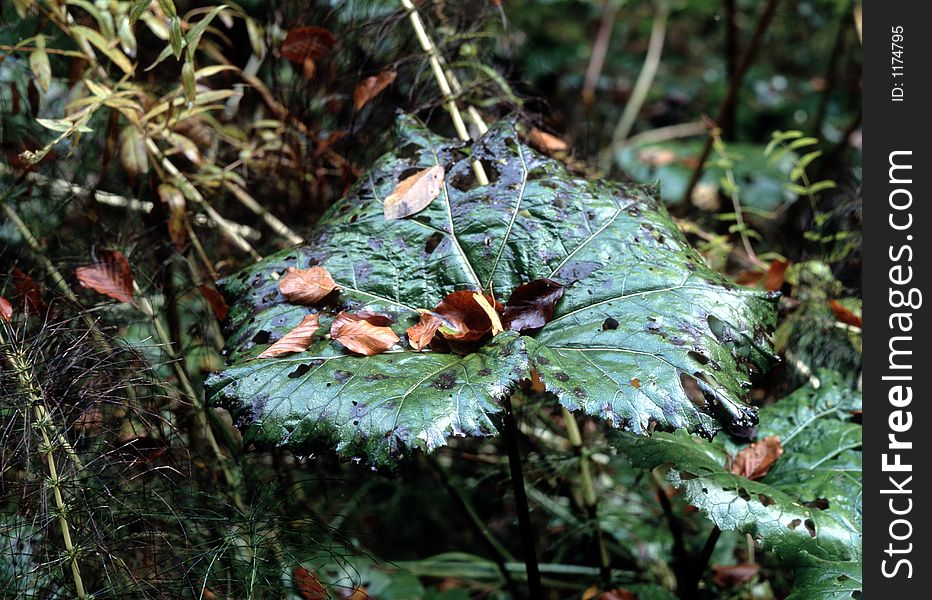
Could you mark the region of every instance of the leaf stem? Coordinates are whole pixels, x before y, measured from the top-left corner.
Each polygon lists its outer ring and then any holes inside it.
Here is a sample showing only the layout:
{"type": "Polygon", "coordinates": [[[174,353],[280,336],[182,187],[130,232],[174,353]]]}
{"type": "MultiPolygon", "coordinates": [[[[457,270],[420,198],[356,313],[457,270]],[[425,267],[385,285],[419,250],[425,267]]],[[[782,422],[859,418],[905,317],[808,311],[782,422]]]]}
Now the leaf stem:
{"type": "Polygon", "coordinates": [[[508,454],[511,479],[515,500],[515,506],[518,518],[530,597],[535,600],[544,598],[539,567],[536,553],[535,536],[530,519],[528,503],[524,481],[518,436],[518,429],[514,418],[513,409],[510,396],[506,396],[503,401],[503,423],[502,432],[508,454]]]}
{"type": "Polygon", "coordinates": [[[584,445],[580,430],[574,415],[563,406],[562,411],[570,443],[579,459],[580,477],[582,485],[583,503],[589,518],[594,523],[595,537],[600,559],[600,575],[604,583],[609,583],[611,579],[611,560],[598,516],[598,502],[590,467],[589,455],[584,445]]]}

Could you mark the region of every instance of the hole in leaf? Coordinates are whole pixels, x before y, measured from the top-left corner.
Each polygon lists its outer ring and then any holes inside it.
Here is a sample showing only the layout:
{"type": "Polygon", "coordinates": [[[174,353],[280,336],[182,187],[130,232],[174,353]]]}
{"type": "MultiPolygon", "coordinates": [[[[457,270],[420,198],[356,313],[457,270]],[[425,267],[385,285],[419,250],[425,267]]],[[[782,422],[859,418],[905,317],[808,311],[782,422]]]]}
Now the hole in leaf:
{"type": "Polygon", "coordinates": [[[818,498],[809,502],[805,502],[804,505],[808,507],[814,508],[818,510],[825,510],[829,508],[829,503],[827,499],[823,498],[818,498]]]}
{"type": "Polygon", "coordinates": [[[811,538],[816,536],[816,530],[814,522],[810,519],[806,519],[804,524],[811,538]]]}
{"type": "Polygon", "coordinates": [[[602,326],[602,331],[611,330],[615,330],[619,327],[619,323],[616,319],[609,317],[604,320],[602,326]]]}
{"type": "Polygon", "coordinates": [[[746,501],[750,501],[750,496],[746,489],[743,487],[739,487],[737,491],[739,497],[746,501]]]}
{"type": "Polygon", "coordinates": [[[294,379],[302,376],[307,373],[310,369],[310,364],[305,363],[298,365],[295,370],[289,373],[287,377],[294,379]]]}
{"type": "Polygon", "coordinates": [[[256,344],[265,344],[269,343],[270,339],[270,332],[265,330],[261,330],[255,334],[251,341],[256,344]]]}
{"type": "Polygon", "coordinates": [[[692,404],[698,407],[704,407],[706,403],[704,395],[698,384],[697,380],[693,377],[685,373],[681,373],[680,378],[681,386],[685,394],[692,404]]]}
{"type": "Polygon", "coordinates": [[[787,526],[788,526],[789,529],[793,530],[801,524],[801,520],[799,519],[793,519],[793,520],[789,522],[787,526]]]}
{"type": "Polygon", "coordinates": [[[710,359],[702,354],[698,352],[694,351],[690,351],[688,354],[691,358],[700,364],[705,365],[709,363],[710,359]]]}
{"type": "Polygon", "coordinates": [[[424,252],[428,255],[432,254],[439,245],[443,239],[443,235],[438,232],[435,232],[428,238],[425,244],[424,252]]]}
{"type": "Polygon", "coordinates": [[[774,500],[770,497],[764,494],[760,494],[759,493],[758,498],[761,504],[766,507],[771,505],[774,504],[774,500]]]}

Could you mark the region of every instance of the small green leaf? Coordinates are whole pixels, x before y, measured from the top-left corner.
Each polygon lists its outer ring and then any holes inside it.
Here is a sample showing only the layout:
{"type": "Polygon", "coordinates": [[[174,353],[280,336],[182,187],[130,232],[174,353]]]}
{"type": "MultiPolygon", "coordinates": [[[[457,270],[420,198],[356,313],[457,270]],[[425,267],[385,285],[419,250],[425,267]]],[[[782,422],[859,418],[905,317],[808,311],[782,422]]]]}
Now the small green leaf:
{"type": "Polygon", "coordinates": [[[170,46],[176,60],[180,60],[181,55],[185,44],[185,39],[181,27],[180,17],[174,16],[169,19],[169,36],[170,46]]]}
{"type": "Polygon", "coordinates": [[[214,7],[202,20],[200,20],[197,24],[190,28],[186,37],[186,45],[188,49],[189,56],[193,57],[193,54],[199,43],[201,38],[209,25],[212,21],[219,13],[228,8],[227,4],[214,7]]]}
{"type": "Polygon", "coordinates": [[[67,132],[92,133],[92,129],[83,124],[79,125],[74,122],[67,119],[50,119],[39,118],[35,119],[38,124],[53,131],[62,133],[67,132]]]}
{"type": "Polygon", "coordinates": [[[48,55],[45,49],[45,36],[40,34],[36,36],[36,49],[30,53],[29,59],[30,69],[31,69],[37,85],[43,94],[48,92],[52,79],[51,67],[48,55]]]}
{"type": "Polygon", "coordinates": [[[193,103],[196,98],[196,80],[193,62],[189,60],[184,62],[182,69],[182,80],[185,97],[189,103],[193,103]]]}
{"type": "Polygon", "coordinates": [[[133,75],[134,69],[132,63],[121,50],[111,45],[111,43],[98,32],[90,28],[78,25],[72,25],[72,32],[86,39],[125,73],[129,75],[133,75]]]}

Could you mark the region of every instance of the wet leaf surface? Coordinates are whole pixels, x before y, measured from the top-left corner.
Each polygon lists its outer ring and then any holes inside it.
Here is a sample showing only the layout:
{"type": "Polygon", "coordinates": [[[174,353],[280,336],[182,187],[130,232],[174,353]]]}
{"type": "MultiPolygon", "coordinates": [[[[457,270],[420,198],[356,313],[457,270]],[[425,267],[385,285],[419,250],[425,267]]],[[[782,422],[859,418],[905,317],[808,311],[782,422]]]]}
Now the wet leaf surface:
{"type": "MultiPolygon", "coordinates": [[[[615,445],[636,464],[648,468],[672,464],[668,479],[683,490],[686,501],[697,508],[723,530],[735,530],[755,536],[764,548],[775,552],[784,564],[798,570],[797,577],[808,578],[807,569],[828,563],[860,566],[861,556],[862,486],[861,425],[852,420],[850,412],[861,408],[860,395],[841,383],[840,376],[824,370],[818,374],[823,385],[817,390],[807,386],[761,411],[758,438],[773,436],[781,438],[784,453],[758,482],[731,473],[727,467],[729,454],[738,454],[749,446],[718,438],[711,443],[681,431],[674,433],[656,432],[650,438],[621,433],[615,437],[615,445]]],[[[792,597],[807,598],[816,596],[797,595],[792,597]]]]}
{"type": "Polygon", "coordinates": [[[742,402],[749,370],[766,366],[771,357],[766,336],[774,321],[773,296],[732,285],[707,268],[660,205],[655,188],[581,179],[570,174],[561,164],[524,146],[511,123],[502,121],[471,146],[441,138],[406,116],[399,122],[398,154],[384,155],[343,200],[332,207],[306,245],[278,253],[220,283],[232,309],[226,324],[228,367],[208,380],[213,403],[227,407],[252,441],[336,448],[342,453],[387,466],[413,446],[431,451],[451,434],[484,435],[494,432],[491,416],[500,410],[499,400],[536,369],[543,384],[569,409],[582,411],[641,434],[655,427],[712,433],[721,427],[740,428],[754,424],[756,411],[742,402]],[[395,336],[415,326],[431,308],[441,322],[426,352],[427,324],[409,347],[366,357],[353,355],[331,340],[318,339],[303,353],[261,361],[249,361],[300,321],[306,309],[282,301],[277,282],[289,267],[304,269],[326,267],[341,293],[321,309],[321,326],[330,327],[337,312],[367,312],[389,316],[395,336]],[[471,295],[481,289],[487,299],[508,297],[523,284],[543,279],[563,286],[550,318],[539,330],[507,331],[491,337],[491,321],[471,295]],[[445,169],[438,196],[420,211],[402,219],[386,220],[384,204],[400,182],[434,167],[445,169]],[[700,392],[698,405],[689,400],[679,375],[695,378],[700,392]],[[472,170],[473,159],[485,164],[491,184],[477,187],[472,170]]]}

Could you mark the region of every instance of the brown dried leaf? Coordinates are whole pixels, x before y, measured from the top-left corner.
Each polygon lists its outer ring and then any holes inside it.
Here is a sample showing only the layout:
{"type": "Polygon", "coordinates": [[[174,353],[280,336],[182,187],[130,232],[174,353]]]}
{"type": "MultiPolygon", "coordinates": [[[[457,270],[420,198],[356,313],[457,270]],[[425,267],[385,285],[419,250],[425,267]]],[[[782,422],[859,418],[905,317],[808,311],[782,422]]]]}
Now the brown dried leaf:
{"type": "Polygon", "coordinates": [[[42,287],[29,275],[15,266],[12,271],[13,280],[13,286],[18,295],[25,300],[26,309],[31,312],[39,314],[44,314],[46,310],[46,305],[43,298],[42,287]]]}
{"type": "Polygon", "coordinates": [[[597,600],[638,600],[637,595],[626,589],[618,589],[610,590],[602,593],[599,595],[597,600]]]}
{"type": "Polygon", "coordinates": [[[94,264],[78,267],[75,271],[76,276],[82,287],[89,288],[124,303],[133,303],[133,277],[129,263],[123,254],[117,251],[100,251],[94,264]]]}
{"type": "Polygon", "coordinates": [[[565,151],[570,147],[565,141],[553,135],[536,128],[531,128],[528,134],[528,141],[534,146],[543,152],[550,153],[565,151]]]}
{"type": "Polygon", "coordinates": [[[753,480],[758,480],[764,477],[778,458],[784,453],[778,436],[767,436],[743,449],[734,457],[730,469],[731,473],[753,480]]]}
{"type": "Polygon", "coordinates": [[[711,568],[713,572],[713,582],[719,587],[726,588],[730,588],[738,586],[748,581],[756,575],[760,569],[760,565],[744,563],[735,565],[721,565],[713,564],[711,568]]]}
{"type": "MultiPolygon", "coordinates": [[[[476,292],[468,290],[459,290],[448,294],[437,306],[432,313],[442,321],[438,329],[440,335],[434,337],[431,343],[432,349],[439,351],[451,350],[458,354],[466,354],[475,350],[492,332],[494,325],[485,309],[475,299],[476,292]]],[[[483,295],[490,307],[494,307],[494,311],[500,313],[504,308],[490,296],[483,295]]]]}
{"type": "Polygon", "coordinates": [[[166,206],[168,210],[168,221],[167,223],[169,235],[177,250],[182,251],[187,241],[187,232],[186,221],[187,219],[185,198],[180,190],[170,184],[163,184],[158,186],[158,194],[160,199],[166,206]]]}
{"type": "Polygon", "coordinates": [[[774,260],[770,265],[764,279],[764,289],[771,291],[777,291],[782,288],[785,280],[785,275],[790,263],[786,261],[774,260]]]}
{"type": "Polygon", "coordinates": [[[319,315],[315,313],[306,315],[299,324],[257,356],[258,359],[268,358],[272,358],[286,354],[305,351],[311,343],[314,334],[319,327],[319,315]]]}
{"type": "Polygon", "coordinates": [[[315,575],[303,567],[299,566],[293,571],[293,578],[297,592],[299,593],[304,600],[328,600],[329,596],[315,575]]]}
{"type": "Polygon", "coordinates": [[[204,284],[197,286],[200,292],[216,317],[218,321],[223,321],[229,312],[229,309],[222,295],[213,285],[204,284]]]}
{"type": "Polygon", "coordinates": [[[563,296],[563,285],[554,281],[546,278],[529,282],[520,286],[514,290],[505,305],[502,320],[505,328],[511,330],[520,332],[525,330],[541,328],[552,319],[556,303],[563,296]]]}
{"type": "Polygon", "coordinates": [[[835,300],[830,300],[829,305],[833,313],[838,320],[846,324],[860,328],[862,327],[862,317],[842,305],[842,304],[835,300]]]}
{"type": "Polygon", "coordinates": [[[369,76],[358,83],[354,91],[354,105],[356,110],[359,110],[393,83],[396,78],[397,74],[394,70],[380,71],[377,75],[369,76]]]}
{"type": "Polygon", "coordinates": [[[280,48],[282,56],[295,64],[304,65],[307,59],[320,59],[328,53],[336,41],[332,33],[323,28],[315,26],[306,26],[293,29],[288,32],[280,48]]]}
{"type": "Polygon", "coordinates": [[[401,181],[385,200],[383,207],[384,216],[386,220],[395,220],[407,217],[424,209],[440,194],[445,174],[443,167],[438,165],[423,170],[401,181]]]}
{"type": "Polygon", "coordinates": [[[317,266],[306,269],[297,269],[293,267],[288,268],[285,275],[279,282],[279,289],[283,296],[291,303],[307,305],[313,305],[319,302],[336,289],[337,285],[327,269],[317,266]]]}
{"type": "Polygon", "coordinates": [[[13,308],[10,302],[6,298],[0,297],[0,319],[1,319],[7,322],[11,322],[13,313],[13,308]]]}
{"type": "Polygon", "coordinates": [[[366,313],[354,315],[342,311],[336,317],[331,326],[330,334],[332,339],[339,342],[347,349],[355,353],[370,356],[382,353],[401,341],[388,325],[392,321],[385,316],[366,313]]]}
{"type": "Polygon", "coordinates": [[[406,330],[409,343],[413,349],[419,351],[428,346],[436,333],[437,329],[444,323],[435,315],[429,312],[423,312],[420,316],[420,320],[414,325],[406,330]]]}

